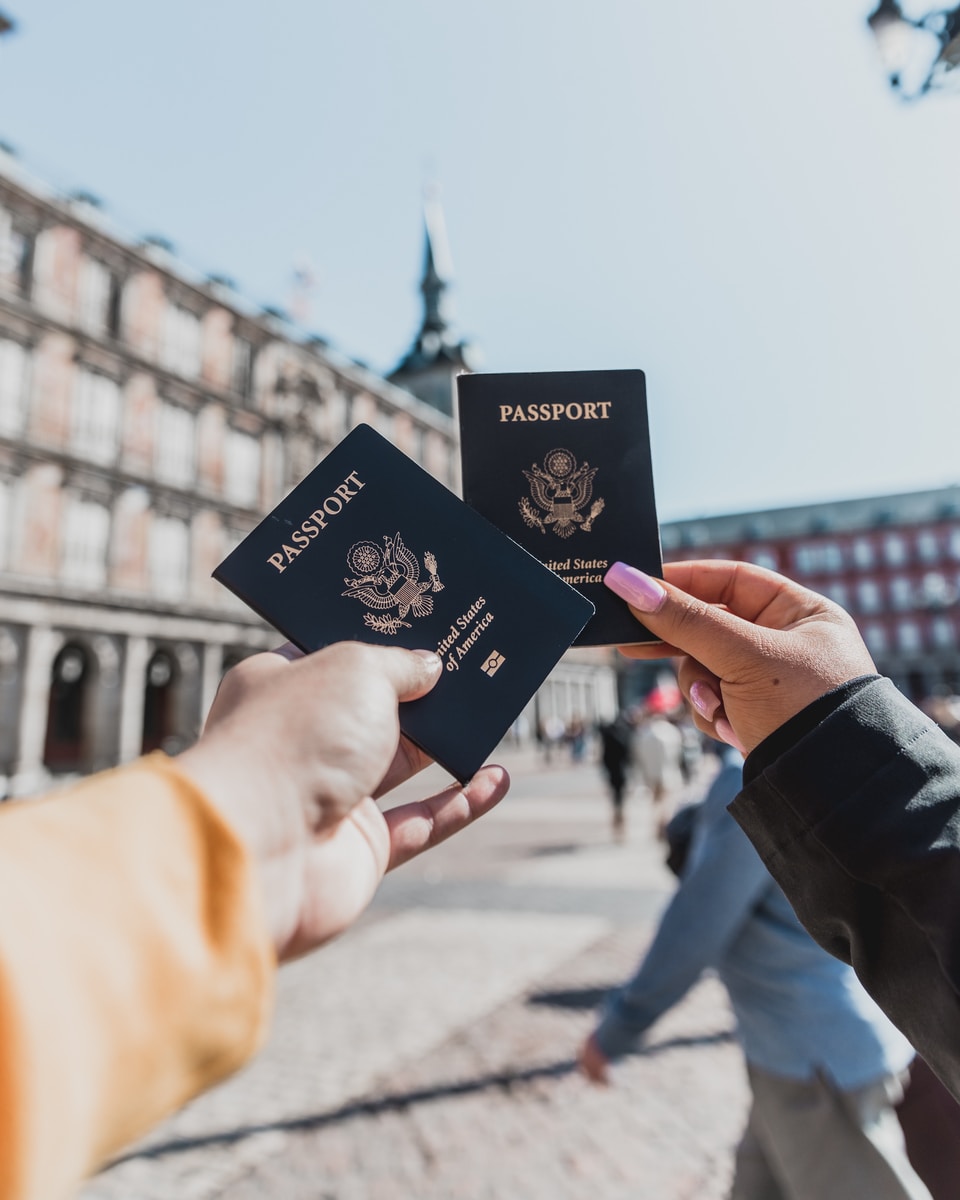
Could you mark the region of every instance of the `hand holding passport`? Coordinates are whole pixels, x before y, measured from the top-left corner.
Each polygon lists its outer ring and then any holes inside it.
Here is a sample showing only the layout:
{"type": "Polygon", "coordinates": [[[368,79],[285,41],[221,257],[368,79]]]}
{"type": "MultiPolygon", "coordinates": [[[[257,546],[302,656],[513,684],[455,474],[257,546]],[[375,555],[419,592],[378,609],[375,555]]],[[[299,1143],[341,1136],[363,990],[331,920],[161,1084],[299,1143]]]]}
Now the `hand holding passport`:
{"type": "Polygon", "coordinates": [[[603,622],[590,624],[579,644],[639,641],[645,636],[625,605],[601,586],[604,569],[615,557],[637,562],[648,572],[660,572],[642,372],[602,372],[522,376],[466,376],[459,378],[465,493],[475,512],[369,427],[361,425],[346,437],[214,571],[216,577],[305,652],[348,640],[435,650],[443,662],[442,678],[428,695],[400,706],[400,725],[407,736],[463,783],[477,771],[563,654],[602,605],[603,622]],[[515,435],[513,425],[544,426],[538,438],[515,435]]]}

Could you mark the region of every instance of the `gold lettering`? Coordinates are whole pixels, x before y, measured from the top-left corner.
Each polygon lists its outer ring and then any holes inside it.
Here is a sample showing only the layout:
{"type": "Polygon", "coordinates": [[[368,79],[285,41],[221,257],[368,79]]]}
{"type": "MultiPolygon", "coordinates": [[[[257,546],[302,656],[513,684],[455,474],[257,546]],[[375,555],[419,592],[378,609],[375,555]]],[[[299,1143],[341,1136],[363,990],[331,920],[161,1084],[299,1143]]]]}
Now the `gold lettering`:
{"type": "Polygon", "coordinates": [[[503,423],[507,421],[512,410],[512,405],[500,405],[500,422],[503,423]]]}
{"type": "Polygon", "coordinates": [[[280,550],[269,556],[267,560],[279,573],[308,547],[311,541],[317,538],[320,532],[327,528],[328,518],[339,514],[345,506],[365,485],[359,478],[356,471],[352,471],[343,482],[334,488],[332,494],[325,499],[320,507],[313,511],[290,536],[291,544],[283,543],[280,550]]]}
{"type": "Polygon", "coordinates": [[[527,418],[521,406],[517,406],[513,414],[512,421],[514,422],[519,421],[526,422],[527,418]]]}
{"type": "Polygon", "coordinates": [[[607,401],[605,402],[598,402],[598,407],[602,410],[600,419],[608,419],[608,411],[612,404],[612,402],[607,401]]]}
{"type": "Polygon", "coordinates": [[[582,406],[578,403],[571,403],[566,406],[566,414],[569,419],[574,420],[580,420],[582,416],[582,406]]]}
{"type": "Polygon", "coordinates": [[[584,409],[584,419],[596,419],[596,402],[585,402],[583,407],[584,409]]]}

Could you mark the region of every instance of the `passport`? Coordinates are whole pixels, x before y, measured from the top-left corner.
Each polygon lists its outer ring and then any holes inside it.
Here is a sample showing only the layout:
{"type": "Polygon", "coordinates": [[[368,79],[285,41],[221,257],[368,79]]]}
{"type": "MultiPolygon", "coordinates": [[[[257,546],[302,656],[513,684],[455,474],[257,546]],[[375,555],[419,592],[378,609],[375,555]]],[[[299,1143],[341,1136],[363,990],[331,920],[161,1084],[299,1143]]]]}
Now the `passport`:
{"type": "Polygon", "coordinates": [[[399,705],[402,732],[463,783],[485,762],[593,612],[592,605],[370,427],[360,424],[214,569],[213,576],[306,653],[343,640],[437,651],[443,663],[442,676],[428,696],[399,705]]]}
{"type": "Polygon", "coordinates": [[[659,578],[662,574],[661,544],[655,501],[644,371],[640,370],[595,371],[459,375],[457,382],[464,500],[595,604],[595,614],[574,643],[583,646],[615,645],[657,640],[633,618],[626,603],[603,586],[603,576],[612,562],[623,561],[659,578]]]}

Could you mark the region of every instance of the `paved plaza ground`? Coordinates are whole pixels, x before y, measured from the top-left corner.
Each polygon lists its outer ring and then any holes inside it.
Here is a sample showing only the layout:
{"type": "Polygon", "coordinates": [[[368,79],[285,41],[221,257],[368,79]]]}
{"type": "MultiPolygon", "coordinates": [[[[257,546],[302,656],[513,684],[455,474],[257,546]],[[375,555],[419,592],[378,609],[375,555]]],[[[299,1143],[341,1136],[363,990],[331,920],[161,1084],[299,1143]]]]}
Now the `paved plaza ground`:
{"type": "MultiPolygon", "coordinates": [[[[641,1052],[618,1065],[612,1088],[593,1088],[575,1071],[574,1056],[604,993],[632,970],[672,889],[641,788],[628,801],[628,838],[621,846],[610,840],[608,807],[597,766],[558,760],[546,767],[532,752],[511,751],[499,756],[514,777],[511,792],[495,812],[457,839],[390,876],[367,917],[336,944],[280,973],[275,1026],[266,1049],[248,1068],[180,1113],[82,1191],[85,1200],[407,1200],[720,1200],[730,1179],[733,1146],[746,1115],[747,1085],[723,990],[708,978],[652,1030],[641,1052]]],[[[407,797],[443,786],[446,776],[436,768],[403,789],[407,797]]]]}

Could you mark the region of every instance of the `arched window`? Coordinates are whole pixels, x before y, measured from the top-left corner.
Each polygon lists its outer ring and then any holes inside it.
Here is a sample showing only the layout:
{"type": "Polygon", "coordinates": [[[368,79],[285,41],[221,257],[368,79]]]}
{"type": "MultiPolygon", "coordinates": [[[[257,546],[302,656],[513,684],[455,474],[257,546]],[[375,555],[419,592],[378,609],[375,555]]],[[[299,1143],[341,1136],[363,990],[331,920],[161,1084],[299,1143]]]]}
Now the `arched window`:
{"type": "Polygon", "coordinates": [[[44,766],[53,773],[67,773],[85,770],[89,758],[87,745],[88,709],[92,676],[92,662],[88,651],[79,643],[68,643],[60,650],[53,663],[48,703],[48,713],[44,752],[44,766]]]}
{"type": "Polygon", "coordinates": [[[144,713],[141,751],[146,753],[163,748],[165,742],[176,734],[175,721],[174,696],[177,678],[177,668],[174,656],[161,648],[153,654],[147,666],[144,702],[144,713]]]}

